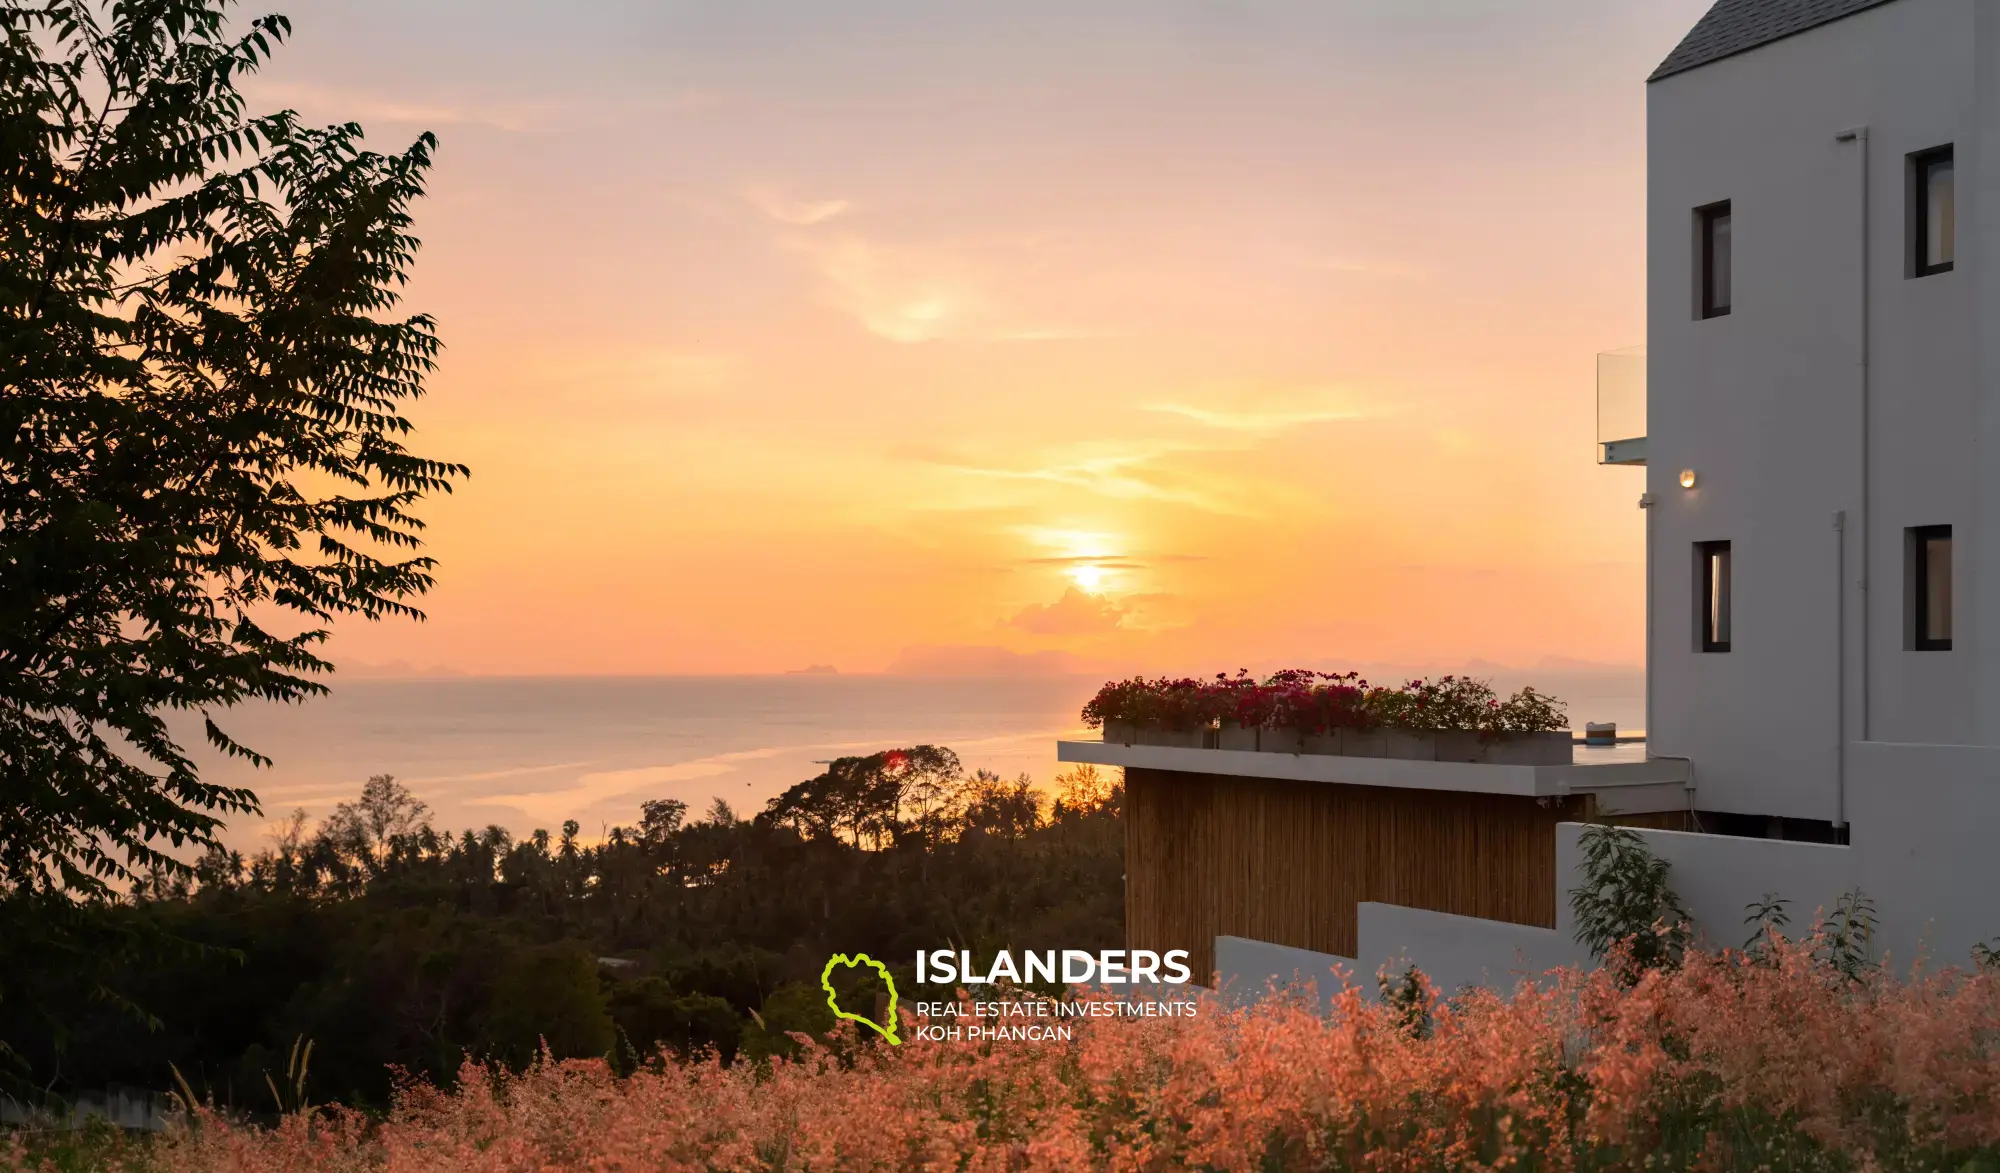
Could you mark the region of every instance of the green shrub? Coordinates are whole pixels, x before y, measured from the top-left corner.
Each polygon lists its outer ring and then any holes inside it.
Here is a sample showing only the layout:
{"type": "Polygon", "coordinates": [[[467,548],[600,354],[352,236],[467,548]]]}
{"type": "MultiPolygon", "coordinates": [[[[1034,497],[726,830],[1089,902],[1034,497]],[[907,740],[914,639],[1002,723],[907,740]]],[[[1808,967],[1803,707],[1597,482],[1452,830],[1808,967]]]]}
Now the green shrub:
{"type": "Polygon", "coordinates": [[[572,942],[553,945],[526,947],[510,955],[502,964],[490,993],[482,1031],[483,1051],[516,1067],[531,1062],[544,1046],[555,1059],[607,1056],[613,1051],[615,1033],[593,956],[572,942]]]}

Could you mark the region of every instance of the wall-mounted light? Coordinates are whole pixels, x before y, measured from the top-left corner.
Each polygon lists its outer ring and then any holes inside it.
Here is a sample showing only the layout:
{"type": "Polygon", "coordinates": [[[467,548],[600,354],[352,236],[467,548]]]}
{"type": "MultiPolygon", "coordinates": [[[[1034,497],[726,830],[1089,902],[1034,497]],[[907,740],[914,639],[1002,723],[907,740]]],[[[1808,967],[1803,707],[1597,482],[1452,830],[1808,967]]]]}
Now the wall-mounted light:
{"type": "Polygon", "coordinates": [[[1697,478],[1694,469],[1683,469],[1679,475],[1679,482],[1682,488],[1686,489],[1690,489],[1694,488],[1697,478]]]}

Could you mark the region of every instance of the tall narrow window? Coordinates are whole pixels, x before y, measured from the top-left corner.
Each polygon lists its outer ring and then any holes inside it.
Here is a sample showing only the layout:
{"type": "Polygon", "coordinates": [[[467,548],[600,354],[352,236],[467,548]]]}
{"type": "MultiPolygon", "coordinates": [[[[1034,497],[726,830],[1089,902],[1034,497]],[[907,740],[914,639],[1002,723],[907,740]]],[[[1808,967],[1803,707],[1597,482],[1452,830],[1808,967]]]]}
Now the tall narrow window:
{"type": "Polygon", "coordinates": [[[1953,542],[1951,526],[1929,526],[1910,529],[1908,548],[1910,561],[1909,586],[1912,604],[1912,648],[1919,651],[1951,650],[1952,646],[1952,584],[1953,542]]]}
{"type": "Polygon", "coordinates": [[[1955,259],[1955,186],[1953,149],[1948,146],[1911,156],[1913,272],[1918,277],[1952,271],[1955,259]]]}
{"type": "Polygon", "coordinates": [[[1729,652],[1731,643],[1731,545],[1727,540],[1696,543],[1698,648],[1703,652],[1729,652]]]}
{"type": "Polygon", "coordinates": [[[1704,319],[1727,315],[1731,312],[1732,294],[1732,226],[1731,203],[1724,201],[1697,210],[1699,241],[1699,281],[1700,285],[1699,314],[1704,319]]]}

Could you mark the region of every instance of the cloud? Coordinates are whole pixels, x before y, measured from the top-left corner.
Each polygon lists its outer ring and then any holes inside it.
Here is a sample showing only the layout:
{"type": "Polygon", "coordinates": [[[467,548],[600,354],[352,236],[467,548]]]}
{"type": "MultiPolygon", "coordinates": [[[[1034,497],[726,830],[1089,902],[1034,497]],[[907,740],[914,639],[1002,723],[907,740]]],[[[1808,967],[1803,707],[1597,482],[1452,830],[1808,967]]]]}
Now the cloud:
{"type": "Polygon", "coordinates": [[[1022,342],[1066,340],[1096,336],[1095,332],[1028,320],[994,291],[1006,283],[1003,264],[969,255],[955,247],[888,245],[850,232],[835,236],[802,234],[784,242],[785,247],[804,256],[824,283],[826,303],[857,320],[867,331],[890,341],[907,344],[937,341],[1022,342]]]}
{"type": "Polygon", "coordinates": [[[1259,410],[1237,411],[1211,409],[1176,403],[1160,403],[1146,406],[1145,410],[1156,413],[1174,415],[1214,428],[1229,431],[1257,433],[1271,433],[1313,424],[1367,418],[1369,413],[1346,408],[1329,408],[1298,410],[1259,410]]]}
{"type": "Polygon", "coordinates": [[[1045,482],[1085,489],[1109,498],[1124,500],[1148,500],[1184,505],[1207,512],[1233,516],[1247,516],[1251,511],[1225,503],[1210,493],[1171,482],[1169,475],[1149,466],[1155,455],[1148,453],[1126,453],[1084,457],[1072,461],[1028,468],[1010,468],[961,463],[943,463],[943,467],[966,475],[998,480],[1045,482]]]}
{"type": "Polygon", "coordinates": [[[1105,597],[1087,593],[1072,585],[1054,604],[1032,604],[1024,608],[1008,621],[1010,626],[1038,635],[1065,636],[1106,634],[1119,628],[1125,610],[1105,597]]]}
{"type": "Polygon", "coordinates": [[[927,676],[1034,676],[1079,674],[1093,670],[1089,662],[1065,652],[1049,651],[1025,654],[994,646],[958,645],[917,645],[902,649],[887,670],[889,674],[927,676]]]}
{"type": "Polygon", "coordinates": [[[1140,570],[1148,568],[1148,563],[1118,556],[1076,555],[1032,558],[1023,560],[1029,565],[1055,565],[1067,568],[1088,566],[1106,570],[1140,570]]]}
{"type": "Polygon", "coordinates": [[[977,333],[973,324],[989,318],[992,307],[975,279],[963,273],[951,259],[910,250],[882,247],[851,233],[830,241],[814,240],[793,241],[791,247],[807,255],[827,287],[827,299],[834,307],[854,317],[871,333],[894,342],[917,343],[977,333]]]}
{"type": "Polygon", "coordinates": [[[308,118],[324,118],[418,126],[479,126],[511,132],[529,131],[547,125],[560,108],[552,104],[466,103],[381,95],[358,90],[274,81],[253,83],[251,89],[256,99],[275,101],[298,109],[308,118]]]}
{"type": "Polygon", "coordinates": [[[757,210],[772,219],[785,224],[802,227],[816,225],[852,211],[854,206],[849,200],[833,199],[817,201],[803,201],[787,198],[772,187],[759,185],[746,190],[745,197],[757,210]]]}

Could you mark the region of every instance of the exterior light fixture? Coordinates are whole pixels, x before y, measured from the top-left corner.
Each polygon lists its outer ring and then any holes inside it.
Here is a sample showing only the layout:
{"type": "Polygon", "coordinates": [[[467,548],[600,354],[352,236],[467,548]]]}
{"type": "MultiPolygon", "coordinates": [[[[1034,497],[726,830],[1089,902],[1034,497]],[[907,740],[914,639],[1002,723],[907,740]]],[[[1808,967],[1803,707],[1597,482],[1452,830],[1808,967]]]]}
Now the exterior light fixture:
{"type": "Polygon", "coordinates": [[[1686,489],[1690,489],[1694,488],[1697,479],[1694,469],[1683,469],[1679,475],[1679,482],[1682,488],[1686,489]]]}

